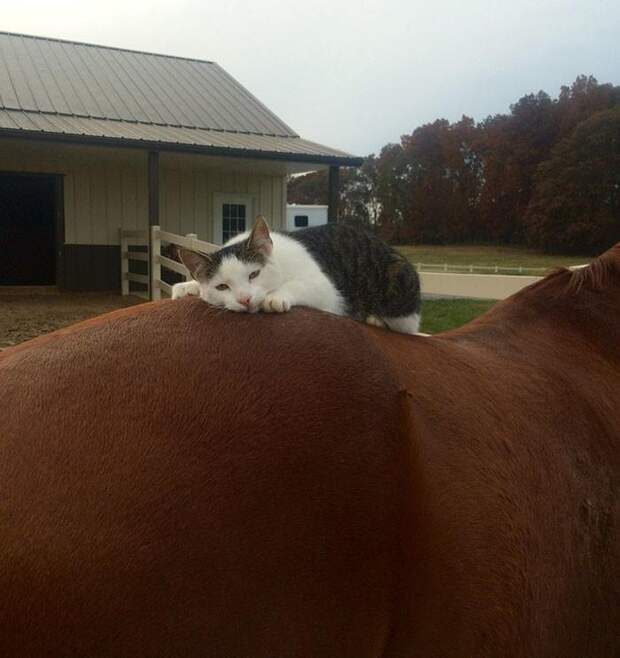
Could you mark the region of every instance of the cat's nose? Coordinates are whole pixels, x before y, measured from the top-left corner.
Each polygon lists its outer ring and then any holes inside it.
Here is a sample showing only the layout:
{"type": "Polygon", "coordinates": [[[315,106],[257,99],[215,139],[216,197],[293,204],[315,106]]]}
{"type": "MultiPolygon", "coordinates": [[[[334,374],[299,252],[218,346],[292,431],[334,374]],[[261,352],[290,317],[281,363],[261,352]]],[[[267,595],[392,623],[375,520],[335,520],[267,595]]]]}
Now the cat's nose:
{"type": "Polygon", "coordinates": [[[249,296],[245,296],[243,297],[239,297],[238,300],[239,303],[247,307],[249,307],[251,299],[251,297],[249,296]]]}

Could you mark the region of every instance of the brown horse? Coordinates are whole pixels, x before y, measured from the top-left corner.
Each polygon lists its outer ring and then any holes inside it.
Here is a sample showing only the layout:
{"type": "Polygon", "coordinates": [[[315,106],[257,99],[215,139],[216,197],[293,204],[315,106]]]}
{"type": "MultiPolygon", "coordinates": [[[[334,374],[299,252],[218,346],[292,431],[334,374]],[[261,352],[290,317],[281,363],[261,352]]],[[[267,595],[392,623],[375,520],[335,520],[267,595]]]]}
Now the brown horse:
{"type": "Polygon", "coordinates": [[[150,304],[116,312],[6,350],[0,356],[0,657],[9,658],[85,656],[267,658],[491,657],[588,658],[620,656],[620,244],[584,270],[557,272],[462,329],[431,338],[404,336],[302,308],[281,316],[218,313],[197,299],[150,304]]]}

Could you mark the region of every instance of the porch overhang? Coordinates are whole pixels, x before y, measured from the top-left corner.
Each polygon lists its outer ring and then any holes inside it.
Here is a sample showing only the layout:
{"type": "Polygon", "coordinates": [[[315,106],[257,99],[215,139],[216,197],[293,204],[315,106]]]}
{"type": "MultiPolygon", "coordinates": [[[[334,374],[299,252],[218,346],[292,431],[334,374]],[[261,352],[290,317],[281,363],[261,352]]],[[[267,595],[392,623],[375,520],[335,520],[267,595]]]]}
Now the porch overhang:
{"type": "Polygon", "coordinates": [[[122,121],[0,109],[0,137],[32,139],[75,144],[121,147],[151,151],[202,154],[212,156],[274,161],[307,165],[356,167],[362,164],[362,158],[295,136],[257,134],[164,125],[145,124],[122,121]]]}

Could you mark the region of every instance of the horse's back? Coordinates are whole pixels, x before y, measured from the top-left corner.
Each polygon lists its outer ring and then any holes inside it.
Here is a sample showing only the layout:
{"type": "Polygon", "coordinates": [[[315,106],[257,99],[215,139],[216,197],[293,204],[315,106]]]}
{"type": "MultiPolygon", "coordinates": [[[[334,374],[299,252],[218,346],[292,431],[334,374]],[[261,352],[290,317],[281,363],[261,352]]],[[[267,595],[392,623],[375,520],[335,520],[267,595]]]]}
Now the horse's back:
{"type": "Polygon", "coordinates": [[[618,651],[620,542],[618,538],[619,405],[620,375],[613,340],[617,318],[581,295],[578,306],[601,317],[570,323],[564,307],[535,309],[536,296],[505,305],[471,329],[436,338],[402,336],[315,311],[297,309],[282,316],[217,313],[195,300],[147,305],[91,321],[0,354],[2,436],[0,462],[4,522],[0,556],[0,655],[182,656],[442,657],[609,656],[618,651]]]}
{"type": "Polygon", "coordinates": [[[0,652],[2,656],[200,656],[380,656],[388,644],[404,576],[403,536],[408,502],[401,492],[407,485],[406,442],[402,440],[398,386],[390,366],[354,322],[312,313],[300,317],[217,315],[202,303],[188,300],[125,311],[7,351],[0,359],[2,431],[0,473],[5,503],[0,561],[1,615],[0,652]]]}

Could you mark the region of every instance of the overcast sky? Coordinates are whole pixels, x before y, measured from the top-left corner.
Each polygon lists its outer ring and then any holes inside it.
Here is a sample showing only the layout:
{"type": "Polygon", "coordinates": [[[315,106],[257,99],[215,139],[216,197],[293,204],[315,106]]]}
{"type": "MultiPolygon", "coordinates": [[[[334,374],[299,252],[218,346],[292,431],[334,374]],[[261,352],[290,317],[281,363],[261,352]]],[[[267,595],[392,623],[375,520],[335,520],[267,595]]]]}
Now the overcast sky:
{"type": "Polygon", "coordinates": [[[98,2],[36,1],[4,2],[0,14],[0,30],[42,35],[217,61],[303,137],[360,155],[374,152],[420,125],[440,117],[457,121],[464,113],[479,120],[490,114],[507,111],[509,104],[525,94],[543,89],[555,97],[561,85],[570,83],[579,73],[593,74],[602,82],[620,83],[620,0],[433,0],[173,0],[108,0],[98,2]]]}

